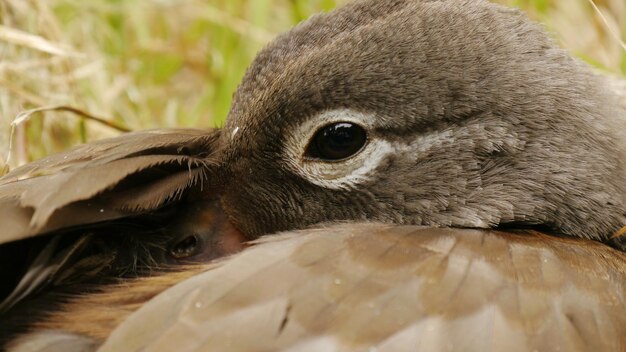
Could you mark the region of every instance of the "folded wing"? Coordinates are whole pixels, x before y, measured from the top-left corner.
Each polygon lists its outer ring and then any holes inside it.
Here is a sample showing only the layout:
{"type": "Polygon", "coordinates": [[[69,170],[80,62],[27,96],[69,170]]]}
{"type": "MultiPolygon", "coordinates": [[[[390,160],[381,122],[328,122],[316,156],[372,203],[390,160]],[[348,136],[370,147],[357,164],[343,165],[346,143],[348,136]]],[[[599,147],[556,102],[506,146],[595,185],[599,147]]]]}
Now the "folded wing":
{"type": "Polygon", "coordinates": [[[56,230],[95,223],[140,214],[157,209],[180,198],[184,192],[196,187],[202,188],[207,180],[207,165],[214,150],[212,144],[217,137],[217,132],[191,129],[172,129],[137,132],[80,146],[66,152],[54,155],[23,166],[0,178],[0,212],[3,216],[3,230],[0,236],[0,244],[30,237],[56,230]]]}
{"type": "Polygon", "coordinates": [[[604,245],[586,240],[562,239],[531,232],[510,233],[506,232],[361,224],[335,226],[268,237],[246,251],[215,264],[186,270],[188,274],[206,270],[164,291],[127,318],[123,315],[137,308],[137,303],[127,298],[132,293],[160,292],[170,276],[172,283],[184,277],[179,272],[140,280],[131,285],[109,289],[101,295],[78,298],[66,305],[60,319],[46,322],[47,328],[105,341],[102,351],[134,350],[309,351],[471,351],[587,350],[610,351],[626,349],[625,255],[604,245]],[[73,319],[71,314],[90,314],[99,325],[107,321],[112,306],[122,313],[107,325],[114,326],[123,321],[110,335],[80,319],[73,319]]]}

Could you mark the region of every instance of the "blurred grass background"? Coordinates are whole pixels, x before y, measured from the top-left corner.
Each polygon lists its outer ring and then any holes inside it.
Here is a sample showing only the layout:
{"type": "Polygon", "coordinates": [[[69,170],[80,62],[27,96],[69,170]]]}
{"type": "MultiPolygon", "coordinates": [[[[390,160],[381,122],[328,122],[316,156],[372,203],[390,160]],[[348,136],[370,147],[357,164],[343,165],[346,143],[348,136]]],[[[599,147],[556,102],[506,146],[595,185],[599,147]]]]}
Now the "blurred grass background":
{"type": "MultiPolygon", "coordinates": [[[[347,0],[23,0],[0,0],[0,166],[5,163],[12,167],[82,142],[115,135],[118,131],[75,116],[67,112],[51,111],[34,114],[11,133],[10,123],[24,110],[57,105],[68,105],[110,120],[134,130],[159,127],[210,127],[220,125],[227,114],[232,94],[245,70],[257,51],[277,34],[316,12],[330,10],[347,0]],[[9,158],[9,140],[12,134],[12,149],[9,158]]],[[[626,52],[612,33],[626,38],[626,0],[594,0],[607,22],[600,17],[588,0],[499,0],[498,2],[525,9],[531,17],[544,23],[562,45],[597,68],[616,75],[626,75],[626,52]]]]}

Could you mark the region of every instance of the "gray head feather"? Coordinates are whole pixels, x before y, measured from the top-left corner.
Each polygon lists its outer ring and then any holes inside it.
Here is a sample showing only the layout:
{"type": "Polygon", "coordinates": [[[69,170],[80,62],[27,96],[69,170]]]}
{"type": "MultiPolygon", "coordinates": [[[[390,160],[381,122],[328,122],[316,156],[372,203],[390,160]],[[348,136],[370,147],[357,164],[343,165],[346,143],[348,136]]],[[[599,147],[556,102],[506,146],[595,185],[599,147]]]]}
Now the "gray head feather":
{"type": "Polygon", "coordinates": [[[606,240],[626,223],[626,158],[623,134],[626,113],[606,87],[606,82],[552,43],[540,26],[530,22],[520,11],[478,0],[407,1],[360,0],[332,13],[315,16],[279,38],[264,49],[251,66],[236,94],[222,139],[231,173],[223,202],[238,226],[246,233],[256,235],[327,221],[362,219],[437,226],[492,227],[511,225],[540,225],[567,235],[606,240]],[[367,129],[369,142],[361,152],[362,161],[316,162],[303,157],[309,131],[340,119],[355,121],[367,129]],[[333,174],[327,183],[315,180],[333,174]]]}

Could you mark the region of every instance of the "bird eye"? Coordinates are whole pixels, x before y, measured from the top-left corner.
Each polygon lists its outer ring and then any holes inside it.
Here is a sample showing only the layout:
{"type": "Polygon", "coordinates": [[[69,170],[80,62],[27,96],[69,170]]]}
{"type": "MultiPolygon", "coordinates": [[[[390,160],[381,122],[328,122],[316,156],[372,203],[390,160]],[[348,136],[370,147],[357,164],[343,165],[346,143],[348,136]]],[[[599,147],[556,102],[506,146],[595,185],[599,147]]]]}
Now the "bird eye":
{"type": "Polygon", "coordinates": [[[309,144],[306,151],[305,156],[312,159],[319,159],[327,161],[335,161],[348,158],[356,154],[363,148],[367,141],[367,133],[363,128],[353,123],[347,122],[340,122],[330,124],[319,129],[315,134],[309,144]]]}
{"type": "Polygon", "coordinates": [[[182,259],[190,257],[196,254],[198,248],[199,242],[197,235],[189,235],[173,245],[169,250],[171,256],[177,259],[182,259]]]}

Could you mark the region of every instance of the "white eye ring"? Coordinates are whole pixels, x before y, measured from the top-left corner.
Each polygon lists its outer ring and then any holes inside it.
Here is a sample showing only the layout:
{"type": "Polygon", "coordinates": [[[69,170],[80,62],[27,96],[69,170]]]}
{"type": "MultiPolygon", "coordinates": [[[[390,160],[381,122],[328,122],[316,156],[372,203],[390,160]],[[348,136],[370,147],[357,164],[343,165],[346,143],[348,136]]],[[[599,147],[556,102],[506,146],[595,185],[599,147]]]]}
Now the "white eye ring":
{"type": "Polygon", "coordinates": [[[376,116],[372,114],[367,114],[348,109],[337,109],[323,112],[309,119],[286,138],[284,159],[289,168],[294,172],[312,183],[326,188],[337,189],[353,188],[370,180],[372,173],[388,154],[395,152],[395,148],[387,141],[368,133],[368,141],[358,153],[346,159],[330,162],[308,158],[305,154],[309,143],[320,128],[336,123],[345,122],[353,123],[371,131],[373,128],[376,116]]]}

